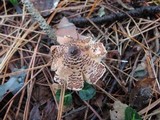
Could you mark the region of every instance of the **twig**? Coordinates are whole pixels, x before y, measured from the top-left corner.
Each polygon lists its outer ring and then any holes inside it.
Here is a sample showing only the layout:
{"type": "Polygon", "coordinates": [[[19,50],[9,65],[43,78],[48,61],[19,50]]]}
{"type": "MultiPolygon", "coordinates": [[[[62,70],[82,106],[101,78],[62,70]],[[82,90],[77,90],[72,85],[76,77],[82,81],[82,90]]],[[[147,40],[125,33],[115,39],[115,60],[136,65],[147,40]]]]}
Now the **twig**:
{"type": "Polygon", "coordinates": [[[96,110],[93,109],[91,105],[90,107],[90,104],[84,100],[83,101],[93,112],[97,117],[99,120],[103,120],[100,116],[96,111],[96,110]]]}
{"type": "Polygon", "coordinates": [[[83,107],[80,107],[71,111],[70,112],[65,114],[65,115],[62,116],[62,118],[64,118],[68,116],[77,112],[79,112],[87,108],[86,106],[81,106],[83,107]]]}
{"type": "Polygon", "coordinates": [[[64,99],[66,86],[64,83],[62,86],[61,84],[61,88],[60,99],[59,104],[58,113],[57,120],[61,120],[62,116],[63,108],[64,99]]]}
{"type": "MultiPolygon", "coordinates": [[[[160,12],[160,6],[145,6],[147,7],[143,7],[132,10],[125,13],[126,12],[121,12],[108,15],[106,15],[102,17],[91,18],[90,20],[96,24],[107,24],[114,23],[112,22],[119,20],[117,21],[121,21],[127,18],[129,18],[128,14],[129,15],[133,17],[142,17],[151,16],[155,14],[160,12]]],[[[85,27],[89,25],[91,25],[91,24],[88,20],[87,18],[81,17],[77,17],[79,18],[70,19],[69,21],[75,24],[76,26],[81,27],[85,27]]]]}
{"type": "Polygon", "coordinates": [[[36,75],[35,73],[33,77],[26,82],[23,86],[24,87],[21,87],[17,93],[3,106],[4,107],[0,109],[0,113],[7,107],[18,94],[29,84],[32,80],[33,79],[45,68],[42,68],[38,71],[37,71],[36,75]]]}
{"type": "Polygon", "coordinates": [[[119,100],[117,99],[109,93],[104,90],[104,89],[99,86],[95,84],[95,86],[99,89],[108,97],[114,101],[115,101],[119,100]]]}
{"type": "Polygon", "coordinates": [[[156,106],[160,103],[160,99],[158,99],[151,104],[140,111],[138,112],[141,116],[142,115],[147,111],[145,110],[150,110],[156,106]]]}
{"type": "Polygon", "coordinates": [[[22,2],[26,7],[26,9],[30,12],[28,13],[33,13],[31,14],[34,19],[38,22],[40,27],[49,37],[50,38],[54,40],[55,44],[60,44],[57,42],[57,38],[55,32],[53,28],[50,27],[52,26],[49,26],[45,20],[40,14],[36,8],[35,10],[35,8],[31,2],[29,1],[31,0],[22,0],[22,2]]]}

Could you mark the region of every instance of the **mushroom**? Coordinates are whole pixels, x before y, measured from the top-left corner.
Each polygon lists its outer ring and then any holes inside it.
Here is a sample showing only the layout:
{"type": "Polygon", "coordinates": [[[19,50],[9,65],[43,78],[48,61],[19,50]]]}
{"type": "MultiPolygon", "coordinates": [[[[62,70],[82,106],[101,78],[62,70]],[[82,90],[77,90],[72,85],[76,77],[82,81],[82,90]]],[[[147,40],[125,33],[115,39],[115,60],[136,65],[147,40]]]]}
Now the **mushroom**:
{"type": "Polygon", "coordinates": [[[107,52],[102,43],[98,42],[93,43],[91,40],[92,39],[86,39],[84,40],[74,40],[69,42],[65,44],[52,46],[51,49],[52,61],[51,70],[56,72],[55,73],[54,80],[60,84],[66,84],[67,89],[78,91],[82,89],[84,85],[84,81],[88,82],[90,84],[96,84],[96,83],[103,75],[106,71],[106,70],[105,66],[101,63],[102,58],[104,57],[107,52]]]}

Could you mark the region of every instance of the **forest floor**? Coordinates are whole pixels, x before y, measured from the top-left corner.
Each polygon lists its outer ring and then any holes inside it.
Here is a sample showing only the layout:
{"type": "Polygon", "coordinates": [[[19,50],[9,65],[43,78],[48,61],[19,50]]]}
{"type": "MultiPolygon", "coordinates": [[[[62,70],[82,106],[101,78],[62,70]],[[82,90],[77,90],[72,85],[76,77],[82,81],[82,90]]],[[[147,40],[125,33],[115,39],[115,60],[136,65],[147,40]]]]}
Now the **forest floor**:
{"type": "Polygon", "coordinates": [[[160,120],[160,34],[160,0],[154,0],[82,0],[30,0],[41,15],[50,26],[56,36],[57,40],[48,35],[45,30],[33,15],[27,8],[23,2],[15,0],[1,0],[0,3],[0,86],[0,119],[7,120],[62,120],[143,120],[160,120]],[[99,64],[105,67],[105,73],[98,73],[95,66],[89,66],[96,74],[101,74],[101,78],[94,84],[88,84],[89,79],[83,80],[84,88],[80,90],[68,90],[66,85],[60,85],[54,80],[55,76],[55,72],[52,67],[56,64],[58,68],[62,65],[58,61],[53,62],[54,54],[51,54],[51,47],[56,46],[61,46],[62,42],[67,45],[67,39],[79,39],[88,37],[96,44],[100,42],[104,46],[106,54],[99,64]]]}

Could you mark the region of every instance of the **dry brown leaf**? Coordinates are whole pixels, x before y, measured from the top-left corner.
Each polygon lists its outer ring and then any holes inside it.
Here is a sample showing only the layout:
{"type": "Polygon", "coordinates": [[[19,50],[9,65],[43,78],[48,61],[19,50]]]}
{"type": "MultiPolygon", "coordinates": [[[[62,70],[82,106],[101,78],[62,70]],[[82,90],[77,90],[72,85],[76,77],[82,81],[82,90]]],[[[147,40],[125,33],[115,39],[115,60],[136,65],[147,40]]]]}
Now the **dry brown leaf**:
{"type": "Polygon", "coordinates": [[[40,112],[39,109],[39,105],[37,104],[38,105],[34,105],[30,113],[29,120],[41,120],[40,112]]]}
{"type": "Polygon", "coordinates": [[[102,107],[104,98],[104,95],[99,93],[100,94],[97,94],[94,98],[96,99],[91,100],[91,104],[93,104],[98,107],[102,107]]]}
{"type": "Polygon", "coordinates": [[[107,58],[118,58],[120,56],[118,51],[116,50],[110,50],[112,51],[108,51],[107,56],[107,58]]]}
{"type": "Polygon", "coordinates": [[[111,120],[124,120],[125,116],[125,109],[129,106],[125,104],[124,104],[119,101],[115,101],[113,105],[113,110],[110,110],[110,116],[111,120]]]}
{"type": "Polygon", "coordinates": [[[42,113],[43,117],[42,115],[42,120],[55,120],[56,118],[57,112],[55,103],[51,101],[47,101],[47,104],[43,110],[42,113]]]}
{"type": "Polygon", "coordinates": [[[81,110],[77,112],[76,111],[75,113],[73,109],[71,112],[73,111],[73,113],[66,116],[65,119],[66,120],[83,120],[84,118],[84,116],[86,109],[82,110],[81,110]]]}
{"type": "Polygon", "coordinates": [[[46,16],[50,14],[57,6],[59,2],[59,0],[30,0],[33,4],[36,9],[40,11],[46,11],[41,13],[43,16],[46,16]]]}
{"type": "Polygon", "coordinates": [[[47,94],[50,92],[50,88],[45,86],[37,85],[36,87],[35,85],[32,96],[38,101],[42,102],[47,100],[51,98],[52,96],[52,94],[47,94]]]}
{"type": "Polygon", "coordinates": [[[135,86],[131,91],[130,97],[129,101],[132,107],[133,106],[137,108],[137,109],[141,109],[145,105],[148,103],[151,98],[153,94],[153,91],[152,90],[154,86],[155,80],[154,78],[145,78],[143,79],[138,81],[135,86]]]}

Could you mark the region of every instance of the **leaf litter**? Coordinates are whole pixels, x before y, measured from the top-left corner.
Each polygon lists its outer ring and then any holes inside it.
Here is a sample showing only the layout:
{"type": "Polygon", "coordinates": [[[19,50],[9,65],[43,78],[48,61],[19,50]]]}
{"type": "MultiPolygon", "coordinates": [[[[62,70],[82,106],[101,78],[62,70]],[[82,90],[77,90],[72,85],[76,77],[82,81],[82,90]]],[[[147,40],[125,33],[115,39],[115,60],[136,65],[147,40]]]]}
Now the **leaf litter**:
{"type": "MultiPolygon", "coordinates": [[[[13,95],[17,93],[17,91],[19,91],[22,87],[24,85],[24,81],[25,79],[26,73],[20,73],[22,74],[18,74],[10,77],[8,81],[2,85],[0,85],[0,102],[2,100],[5,95],[9,92],[11,92],[13,95]]],[[[20,70],[20,71],[25,69],[23,68],[21,69],[20,70]]],[[[17,71],[19,70],[15,70],[13,71],[17,71]]]]}
{"type": "MultiPolygon", "coordinates": [[[[49,38],[42,31],[27,11],[24,8],[21,14],[15,11],[15,9],[10,3],[1,1],[0,14],[0,58],[1,62],[0,67],[1,74],[0,75],[1,83],[0,90],[2,87],[1,94],[2,101],[0,104],[0,118],[5,119],[33,119],[49,119],[56,120],[58,115],[64,119],[104,119],[108,120],[118,116],[118,119],[123,119],[128,117],[124,111],[127,110],[130,117],[129,119],[135,119],[137,115],[144,119],[151,119],[158,118],[159,114],[158,111],[160,106],[159,81],[160,77],[159,72],[159,40],[160,36],[159,21],[159,13],[147,17],[141,18],[129,16],[129,18],[124,19],[120,22],[114,21],[110,24],[103,23],[102,25],[92,23],[88,26],[81,24],[85,27],[78,27],[79,22],[73,24],[71,19],[88,16],[88,19],[108,15],[114,13],[129,12],[130,7],[135,9],[146,6],[158,5],[158,1],[134,1],[126,0],[118,1],[114,0],[109,2],[109,1],[61,1],[51,1],[56,6],[49,5],[47,1],[42,1],[47,5],[45,9],[49,9],[49,12],[45,17],[48,22],[56,31],[56,35],[58,43],[65,44],[72,40],[83,39],[90,37],[95,41],[101,42],[104,46],[108,53],[105,56],[102,61],[107,70],[96,85],[89,85],[89,87],[77,92],[70,90],[66,90],[69,94],[69,102],[64,102],[67,103],[71,103],[69,107],[61,100],[61,102],[56,100],[56,93],[59,88],[61,88],[54,80],[55,72],[51,70],[52,59],[50,53],[50,49],[54,42],[49,38]],[[119,106],[123,104],[126,106],[122,109],[115,108],[115,103],[119,106]],[[22,84],[16,81],[19,74],[22,84]],[[9,96],[8,92],[13,92],[11,98],[6,98],[9,96]],[[18,69],[18,71],[12,71],[11,66],[18,69]],[[27,68],[21,71],[22,66],[27,66],[27,68]],[[128,111],[127,106],[132,107],[128,111]],[[103,84],[98,84],[100,80],[103,84]],[[113,109],[118,111],[113,113],[113,109]],[[62,102],[64,105],[59,106],[62,102]],[[117,99],[119,102],[115,102],[117,99]],[[72,100],[70,99],[72,95],[72,100]],[[62,114],[59,113],[60,110],[62,114]]],[[[22,8],[24,7],[19,1],[18,6],[22,8]]],[[[68,101],[66,96],[63,101],[68,101]]],[[[38,6],[39,8],[43,8],[45,6],[38,6]]],[[[57,97],[61,98],[61,94],[57,97]]]]}

